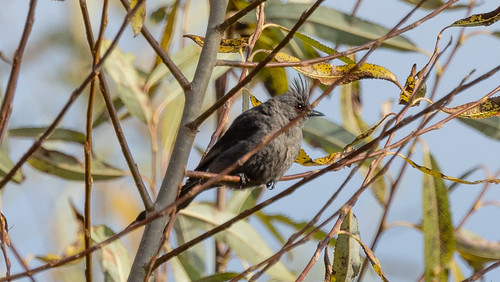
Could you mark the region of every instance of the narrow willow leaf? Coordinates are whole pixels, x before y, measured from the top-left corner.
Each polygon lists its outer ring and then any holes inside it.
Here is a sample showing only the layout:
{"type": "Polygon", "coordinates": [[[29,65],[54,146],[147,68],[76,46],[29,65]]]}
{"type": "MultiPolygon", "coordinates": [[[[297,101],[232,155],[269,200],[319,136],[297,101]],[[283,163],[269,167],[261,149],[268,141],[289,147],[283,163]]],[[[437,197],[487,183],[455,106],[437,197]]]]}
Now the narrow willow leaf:
{"type": "MultiPolygon", "coordinates": [[[[310,222],[297,222],[287,216],[280,214],[266,214],[261,211],[256,213],[258,218],[268,229],[280,242],[285,243],[285,238],[281,235],[276,227],[279,224],[292,228],[298,231],[303,229],[310,222]]],[[[314,233],[313,238],[318,241],[322,240],[329,235],[324,232],[320,230],[314,233]]],[[[331,246],[335,246],[336,241],[333,237],[328,244],[331,246]]],[[[312,226],[304,232],[308,233],[313,230],[316,226],[312,226]]]]}
{"type": "MultiPolygon", "coordinates": [[[[496,96],[498,97],[493,97],[484,99],[478,104],[470,109],[466,110],[457,116],[463,118],[480,119],[487,118],[495,116],[500,116],[500,96],[496,96]]],[[[472,102],[457,107],[451,108],[442,108],[441,110],[449,114],[453,114],[458,112],[464,109],[469,107],[476,102],[472,102]]]]}
{"type": "MultiPolygon", "coordinates": [[[[361,248],[358,242],[353,238],[345,234],[339,234],[336,242],[333,262],[332,267],[331,281],[339,282],[342,281],[353,281],[358,275],[361,268],[362,262],[360,254],[361,248]]],[[[347,232],[360,239],[360,235],[358,226],[358,222],[351,209],[344,219],[341,225],[340,230],[347,232]]]]}
{"type": "Polygon", "coordinates": [[[459,27],[482,26],[488,26],[500,20],[500,5],[498,8],[490,12],[481,14],[475,14],[466,18],[456,21],[448,27],[459,27]]]}
{"type": "MultiPolygon", "coordinates": [[[[2,178],[14,167],[14,163],[10,160],[9,156],[2,150],[0,150],[0,177],[3,177],[2,178]]],[[[14,175],[12,178],[12,181],[19,184],[20,183],[24,180],[24,176],[20,170],[18,170],[14,175]]]]}
{"type": "MultiPolygon", "coordinates": [[[[316,49],[326,53],[326,54],[331,55],[339,53],[338,51],[332,48],[327,46],[312,38],[307,35],[300,32],[295,32],[293,36],[299,39],[303,42],[315,48],[316,49]]],[[[356,62],[346,56],[342,56],[337,59],[341,60],[347,64],[355,64],[356,62]]],[[[272,25],[270,26],[276,27],[286,32],[290,32],[290,29],[287,28],[279,25],[272,25]]]]}
{"type": "MultiPolygon", "coordinates": [[[[85,178],[85,168],[84,163],[72,156],[62,153],[58,151],[50,150],[40,147],[28,161],[31,166],[43,172],[57,176],[64,179],[83,181],[85,178]]],[[[121,177],[127,175],[127,172],[115,168],[94,158],[91,163],[91,167],[93,180],[109,180],[121,177]]]]}
{"type": "MultiPolygon", "coordinates": [[[[160,44],[164,50],[168,50],[170,49],[170,45],[175,24],[176,17],[180,6],[180,0],[176,0],[172,6],[170,10],[170,12],[168,16],[166,16],[167,21],[166,21],[164,30],[162,36],[161,42],[160,44]]],[[[156,59],[156,64],[160,64],[162,61],[161,59],[158,55],[156,59]]]]}
{"type": "MultiPolygon", "coordinates": [[[[299,30],[302,33],[337,44],[354,45],[360,45],[380,37],[388,33],[389,29],[373,22],[366,21],[326,6],[322,6],[313,13],[299,30]]],[[[298,21],[304,11],[310,8],[310,4],[301,4],[289,2],[284,3],[280,1],[268,1],[266,8],[266,21],[290,28],[298,21]]],[[[407,37],[398,36],[385,41],[380,47],[391,48],[404,51],[416,51],[420,50],[407,37]]],[[[249,14],[241,19],[242,21],[255,23],[256,19],[255,14],[249,14]]]]}
{"type": "MultiPolygon", "coordinates": [[[[205,261],[206,257],[206,248],[201,244],[197,244],[177,256],[181,265],[179,266],[181,275],[187,275],[188,281],[197,281],[206,271],[206,265],[205,261]]],[[[176,234],[177,244],[181,245],[197,237],[200,233],[199,225],[188,218],[180,216],[174,223],[174,229],[176,234]]]]}
{"type": "MultiPolygon", "coordinates": [[[[118,239],[103,247],[97,252],[99,257],[106,281],[118,281],[116,282],[127,281],[131,267],[130,257],[127,250],[120,239],[118,239]]],[[[104,225],[99,225],[91,228],[91,237],[94,244],[97,244],[110,238],[115,234],[110,228],[104,225]]]]}
{"type": "Polygon", "coordinates": [[[309,144],[314,147],[318,147],[322,148],[325,152],[330,153],[338,152],[342,151],[344,147],[354,139],[357,137],[342,127],[332,122],[322,118],[321,119],[317,119],[311,119],[307,121],[303,129],[304,139],[309,144]]]}
{"type": "MultiPolygon", "coordinates": [[[[410,3],[414,5],[421,4],[420,9],[421,8],[434,10],[441,7],[441,6],[445,4],[442,0],[427,0],[422,4],[421,5],[422,1],[418,0],[402,0],[405,2],[410,3]]],[[[446,10],[467,8],[469,6],[467,5],[456,4],[449,7],[446,10]]]]}
{"type": "Polygon", "coordinates": [[[476,184],[487,183],[500,184],[500,179],[487,179],[472,181],[468,181],[460,178],[452,177],[445,175],[439,171],[430,167],[423,166],[416,164],[416,163],[400,154],[397,155],[402,158],[413,167],[417,169],[430,176],[443,179],[452,181],[457,183],[468,184],[476,184]]]}
{"type": "MultiPolygon", "coordinates": [[[[68,129],[60,128],[56,128],[49,136],[46,140],[56,140],[72,142],[78,143],[80,144],[84,144],[86,139],[85,134],[80,132],[68,129]]],[[[9,129],[9,133],[11,137],[20,137],[37,138],[41,136],[47,129],[46,127],[21,127],[17,128],[9,129]]]]}
{"type": "MultiPolygon", "coordinates": [[[[76,239],[69,245],[65,247],[63,252],[62,254],[58,254],[50,253],[45,255],[35,256],[37,259],[46,263],[52,263],[66,257],[72,256],[84,250],[85,249],[84,238],[84,234],[81,232],[79,232],[76,239]]],[[[70,263],[70,264],[74,264],[80,261],[82,257],[78,259],[71,262],[70,263]]]]}
{"type": "MultiPolygon", "coordinates": [[[[362,248],[373,268],[373,269],[381,279],[382,281],[387,282],[389,281],[384,273],[382,269],[381,264],[377,257],[374,255],[373,251],[360,240],[359,236],[355,236],[354,234],[347,232],[343,230],[341,230],[337,233],[347,235],[351,238],[355,240],[362,248]]],[[[348,280],[351,281],[353,280],[348,280]]]]}
{"type": "Polygon", "coordinates": [[[488,262],[500,260],[500,241],[489,241],[470,231],[466,230],[461,230],[456,233],[457,249],[460,254],[475,271],[482,270],[488,262]]]}
{"type": "MultiPolygon", "coordinates": [[[[169,267],[171,267],[172,275],[172,281],[196,281],[199,279],[200,275],[197,269],[188,262],[183,261],[183,256],[179,255],[174,257],[169,260],[169,267]],[[191,278],[195,276],[197,278],[191,278]]],[[[172,251],[172,247],[166,244],[166,252],[172,251]]]]}
{"type": "MultiPolygon", "coordinates": [[[[257,264],[266,259],[274,254],[265,241],[255,229],[246,221],[239,221],[223,232],[216,234],[215,239],[225,243],[241,258],[253,264],[257,264]]],[[[212,206],[203,204],[192,205],[180,212],[179,217],[184,217],[193,221],[198,228],[207,231],[214,227],[222,224],[237,215],[224,211],[219,211],[212,206]]],[[[290,272],[282,262],[278,262],[265,272],[269,277],[279,280],[295,280],[295,275],[290,272]]]]}
{"type": "MultiPolygon", "coordinates": [[[[142,1],[141,5],[133,16],[131,20],[131,24],[134,34],[134,36],[138,35],[141,31],[144,24],[144,22],[146,14],[146,1],[142,1]]],[[[130,3],[130,8],[133,9],[136,5],[138,1],[139,0],[131,0],[130,3]]]]}
{"type": "Polygon", "coordinates": [[[231,189],[231,196],[230,200],[226,203],[226,210],[235,214],[239,214],[243,211],[256,205],[258,198],[262,191],[262,189],[231,189]]]}
{"type": "MultiPolygon", "coordinates": [[[[287,92],[289,83],[287,78],[287,74],[284,68],[265,68],[258,72],[259,81],[261,81],[265,87],[270,96],[275,96],[287,92]]],[[[253,49],[256,50],[270,50],[274,49],[276,42],[280,42],[283,38],[282,32],[278,30],[274,29],[264,29],[256,43],[253,49]]],[[[263,52],[259,52],[254,55],[253,62],[259,62],[263,60],[267,57],[267,54],[263,52]]]]}
{"type": "Polygon", "coordinates": [[[164,162],[168,162],[172,153],[174,144],[176,139],[181,120],[185,102],[185,97],[182,92],[180,88],[175,89],[179,91],[168,91],[168,88],[164,85],[160,85],[159,87],[166,95],[165,99],[162,103],[165,105],[161,114],[159,128],[161,137],[162,155],[164,162]]]}
{"type": "MultiPolygon", "coordinates": [[[[415,63],[412,67],[412,68],[404,86],[404,91],[401,91],[399,100],[399,104],[406,105],[410,102],[412,95],[416,95],[415,96],[415,100],[417,98],[425,97],[426,91],[426,85],[425,83],[421,83],[417,92],[414,94],[415,86],[419,81],[418,75],[422,74],[420,70],[417,74],[416,69],[416,65],[415,63]]],[[[418,106],[420,103],[420,101],[416,101],[418,102],[414,102],[411,106],[418,106]]]]}
{"type": "Polygon", "coordinates": [[[301,148],[299,154],[296,159],[295,162],[300,164],[303,166],[318,166],[329,165],[333,163],[340,158],[340,153],[333,153],[329,155],[320,158],[312,159],[311,159],[305,151],[305,150],[301,148]]]}
{"type": "Polygon", "coordinates": [[[452,281],[462,281],[466,278],[462,272],[458,263],[456,260],[452,260],[451,264],[450,265],[450,271],[452,275],[452,281]]]}
{"type": "MultiPolygon", "coordinates": [[[[347,84],[362,79],[371,78],[387,80],[397,84],[397,78],[393,73],[383,67],[371,64],[365,63],[361,65],[355,70],[351,71],[357,64],[352,64],[339,66],[335,66],[327,63],[322,62],[310,65],[302,66],[293,66],[292,68],[305,75],[312,78],[317,79],[322,83],[326,85],[330,85],[343,78],[341,84],[347,84]],[[349,76],[345,77],[348,72],[349,76]]],[[[282,52],[278,52],[274,58],[279,62],[300,62],[300,59],[282,52]]]]}
{"type": "MultiPolygon", "coordinates": [[[[99,105],[101,106],[96,105],[95,114],[96,112],[95,117],[92,126],[94,128],[96,128],[106,122],[110,120],[109,115],[107,108],[105,104],[99,105]]],[[[113,104],[116,111],[118,112],[125,106],[123,102],[120,98],[121,97],[114,97],[113,100],[113,104]]]]}
{"type": "MultiPolygon", "coordinates": [[[[425,281],[448,281],[448,273],[447,268],[452,259],[452,255],[455,249],[455,245],[454,230],[451,219],[451,215],[449,207],[448,190],[442,178],[424,174],[422,191],[423,193],[423,221],[422,228],[424,235],[425,281]]],[[[438,165],[430,153],[425,148],[424,155],[424,164],[431,168],[439,170],[438,165]]]]}
{"type": "MultiPolygon", "coordinates": [[[[151,119],[151,109],[148,96],[143,87],[144,82],[133,64],[134,58],[133,54],[126,54],[116,47],[111,54],[109,59],[105,61],[104,68],[111,77],[117,86],[118,94],[130,113],[144,123],[149,123],[151,119]]],[[[110,40],[103,40],[103,53],[110,47],[110,40]]]]}
{"type": "MultiPolygon", "coordinates": [[[[245,48],[248,43],[249,37],[239,37],[241,38],[227,39],[222,39],[219,45],[218,53],[235,53],[239,52],[242,48],[245,48]]],[[[201,47],[203,47],[204,42],[205,38],[201,36],[193,35],[184,35],[183,37],[189,38],[195,42],[195,43],[201,47]]]]}
{"type": "MultiPolygon", "coordinates": [[[[358,134],[363,134],[365,132],[366,137],[361,137],[358,135],[357,140],[371,140],[370,134],[373,132],[367,132],[369,127],[362,117],[361,90],[359,80],[350,84],[342,85],[340,92],[340,104],[343,123],[344,127],[351,132],[358,134]]],[[[384,206],[386,202],[387,190],[387,186],[384,176],[377,178],[370,186],[370,188],[379,202],[384,206]]],[[[370,169],[365,166],[361,166],[359,171],[363,178],[365,178],[370,169]]],[[[376,174],[382,168],[380,163],[374,172],[376,174]]],[[[343,149],[346,151],[349,146],[343,149]]],[[[354,141],[350,143],[353,145],[354,141]]]]}
{"type": "Polygon", "coordinates": [[[196,280],[196,282],[223,282],[231,280],[233,278],[237,277],[239,273],[227,272],[223,273],[219,273],[204,277],[200,279],[196,280]]]}
{"type": "Polygon", "coordinates": [[[457,119],[463,123],[477,130],[485,135],[490,137],[494,139],[500,140],[500,117],[489,117],[491,118],[477,120],[479,119],[461,118],[457,119]]]}

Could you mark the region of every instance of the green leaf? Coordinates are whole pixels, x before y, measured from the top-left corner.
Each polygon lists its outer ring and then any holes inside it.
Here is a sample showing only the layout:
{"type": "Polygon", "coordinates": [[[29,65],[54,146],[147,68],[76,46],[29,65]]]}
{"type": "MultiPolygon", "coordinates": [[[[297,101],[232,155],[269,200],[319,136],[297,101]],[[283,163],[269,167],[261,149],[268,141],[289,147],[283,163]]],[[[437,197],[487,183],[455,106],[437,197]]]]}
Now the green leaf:
{"type": "Polygon", "coordinates": [[[330,153],[342,151],[344,147],[357,137],[349,132],[344,128],[326,119],[322,118],[315,118],[307,121],[303,129],[304,140],[312,146],[322,148],[325,152],[330,153]]]}
{"type": "MultiPolygon", "coordinates": [[[[389,29],[375,23],[357,18],[329,7],[322,6],[321,8],[317,9],[299,30],[302,33],[338,44],[353,45],[360,45],[378,38],[388,33],[389,29]]],[[[266,14],[266,21],[281,25],[290,28],[294,25],[301,16],[304,11],[310,8],[309,4],[286,3],[279,1],[268,1],[265,12],[266,14]]],[[[385,41],[381,46],[383,47],[392,48],[403,51],[419,51],[418,47],[408,39],[402,36],[398,36],[385,41]]],[[[251,22],[255,22],[255,14],[250,14],[242,18],[243,21],[251,22]]]]}
{"type": "MultiPolygon", "coordinates": [[[[200,279],[201,275],[206,273],[206,267],[205,263],[206,257],[206,251],[205,247],[201,244],[197,244],[177,256],[181,264],[186,275],[188,275],[189,280],[195,280],[200,279]]],[[[176,233],[177,244],[181,245],[191,240],[200,235],[200,231],[199,224],[183,216],[179,216],[174,225],[174,229],[176,233]]]]}
{"type": "MultiPolygon", "coordinates": [[[[333,259],[331,280],[336,282],[345,281],[353,281],[358,275],[361,269],[362,261],[360,254],[361,248],[360,244],[353,238],[345,234],[339,234],[335,246],[334,259],[333,259]]],[[[348,232],[352,234],[359,239],[360,235],[358,227],[358,222],[351,209],[344,219],[341,225],[340,230],[348,232]]]]}
{"type": "Polygon", "coordinates": [[[488,262],[500,260],[500,241],[489,241],[470,231],[466,230],[459,230],[456,234],[456,239],[457,249],[460,254],[475,271],[478,271],[484,268],[484,267],[488,262]]]}
{"type": "Polygon", "coordinates": [[[224,282],[230,280],[235,277],[238,276],[238,273],[228,272],[224,273],[219,273],[201,278],[201,279],[196,280],[196,282],[224,282]]]}
{"type": "MultiPolygon", "coordinates": [[[[85,134],[73,130],[60,128],[56,128],[49,136],[47,140],[55,140],[73,142],[81,144],[84,144],[86,139],[85,134]]],[[[45,132],[47,128],[45,127],[22,127],[18,128],[9,129],[9,133],[11,137],[18,137],[37,138],[41,136],[45,132]]]]}
{"type": "MultiPolygon", "coordinates": [[[[169,260],[169,265],[172,269],[173,281],[192,281],[196,280],[200,276],[197,270],[193,266],[189,264],[182,255],[174,257],[169,260]],[[197,277],[195,279],[191,277],[197,277]]],[[[166,243],[166,251],[169,252],[173,249],[166,243]]]]}
{"type": "MultiPolygon", "coordinates": [[[[28,161],[31,166],[43,172],[57,176],[64,179],[71,180],[84,181],[85,169],[84,163],[79,161],[77,158],[55,150],[50,150],[40,147],[28,161]]],[[[122,171],[96,159],[92,159],[91,166],[92,176],[95,181],[100,180],[108,180],[113,179],[127,175],[127,172],[122,171]]]]}
{"type": "MultiPolygon", "coordinates": [[[[114,281],[126,281],[130,272],[131,266],[130,258],[127,250],[120,239],[118,239],[107,245],[97,252],[101,263],[105,278],[105,281],[109,282],[114,281]]],[[[100,225],[95,227],[91,228],[91,236],[93,243],[97,244],[111,237],[115,234],[110,228],[104,225],[100,225]]]]}
{"type": "MultiPolygon", "coordinates": [[[[130,113],[144,123],[149,123],[151,119],[151,110],[147,94],[144,90],[144,82],[133,64],[135,59],[133,54],[124,54],[119,48],[115,48],[109,58],[104,64],[104,68],[116,84],[119,97],[127,107],[130,113]]],[[[110,40],[104,40],[102,46],[104,53],[110,47],[110,40]]]]}
{"type": "MultiPolygon", "coordinates": [[[[265,68],[258,72],[259,81],[261,81],[265,87],[270,96],[275,96],[283,93],[288,90],[288,83],[287,76],[286,72],[284,68],[265,68]]],[[[283,38],[282,34],[279,30],[273,29],[264,29],[261,35],[255,45],[254,50],[270,50],[274,48],[276,42],[280,42],[283,38]]],[[[266,53],[260,52],[255,54],[253,61],[258,62],[262,61],[267,55],[266,53]]]]}
{"type": "MultiPolygon", "coordinates": [[[[225,243],[241,258],[253,264],[257,264],[266,259],[274,254],[265,241],[255,229],[247,221],[241,220],[234,224],[223,232],[216,234],[215,239],[225,243]]],[[[210,205],[202,204],[191,204],[188,208],[181,211],[178,217],[186,217],[194,222],[198,222],[197,227],[206,231],[227,221],[237,215],[226,211],[219,211],[210,205]]],[[[280,280],[294,280],[295,276],[288,270],[282,262],[278,262],[266,271],[266,274],[275,279],[280,280]]]]}
{"type": "MultiPolygon", "coordinates": [[[[445,4],[442,0],[428,0],[424,2],[420,7],[424,9],[429,9],[433,10],[438,8],[445,4]]],[[[453,5],[447,8],[445,11],[452,9],[468,8],[468,5],[464,5],[458,4],[457,5],[453,5]]],[[[422,1],[418,0],[402,0],[405,2],[415,5],[420,3],[422,1]]]]}
{"type": "MultiPolygon", "coordinates": [[[[5,177],[6,174],[14,167],[14,163],[10,160],[9,156],[2,150],[0,150],[0,177],[5,177]]],[[[12,179],[12,181],[19,184],[20,183],[24,180],[24,176],[19,169],[14,175],[12,179]]]]}
{"type": "MultiPolygon", "coordinates": [[[[316,49],[326,53],[326,54],[331,55],[339,53],[338,51],[330,47],[325,45],[314,39],[310,37],[305,34],[298,32],[294,32],[294,36],[310,46],[314,47],[316,49]]],[[[345,56],[344,56],[337,58],[347,64],[355,64],[355,61],[354,61],[349,58],[345,56]]],[[[279,25],[272,25],[286,32],[290,32],[290,29],[284,27],[279,25]]]]}
{"type": "MultiPolygon", "coordinates": [[[[358,134],[358,135],[364,132],[370,128],[364,121],[362,117],[362,106],[360,93],[361,91],[359,81],[357,81],[350,84],[342,85],[340,92],[340,105],[343,122],[344,127],[351,132],[358,134]]],[[[370,187],[379,202],[384,206],[386,202],[387,192],[387,185],[383,176],[376,179],[370,187]]],[[[365,177],[369,170],[366,166],[360,166],[360,173],[365,177]]],[[[381,168],[380,164],[374,173],[376,174],[381,168]]],[[[367,136],[367,141],[371,140],[371,138],[367,136]]]]}
{"type": "MultiPolygon", "coordinates": [[[[282,224],[291,228],[298,231],[305,227],[309,222],[297,222],[293,220],[287,216],[279,214],[266,214],[261,211],[256,213],[257,217],[262,223],[275,237],[279,241],[283,243],[286,241],[281,235],[276,228],[277,224],[282,224]]],[[[315,232],[312,238],[318,241],[320,241],[328,235],[324,232],[320,230],[315,232]]],[[[332,239],[329,244],[332,246],[335,244],[336,240],[332,239]]],[[[316,227],[313,226],[306,230],[306,234],[307,233],[316,227]]]]}
{"type": "Polygon", "coordinates": [[[481,119],[474,119],[462,118],[458,118],[459,121],[477,130],[487,136],[497,140],[500,140],[500,117],[489,117],[491,118],[481,119]]]}
{"type": "Polygon", "coordinates": [[[161,84],[159,87],[160,90],[165,90],[166,96],[161,105],[163,107],[162,112],[160,118],[160,122],[159,127],[161,139],[163,161],[167,162],[170,158],[177,135],[181,120],[183,112],[185,102],[185,98],[180,87],[175,87],[175,91],[167,91],[167,87],[161,84]]]}
{"type": "MultiPolygon", "coordinates": [[[[98,106],[97,105],[95,110],[96,114],[93,122],[92,127],[95,128],[107,121],[109,120],[109,116],[107,108],[105,104],[102,104],[98,106]]],[[[123,102],[120,98],[121,97],[114,97],[113,100],[113,104],[116,111],[118,112],[125,106],[123,102]]]]}
{"type": "MultiPolygon", "coordinates": [[[[424,235],[425,276],[425,281],[432,281],[437,280],[444,281],[448,281],[448,273],[447,269],[451,261],[453,252],[455,248],[454,230],[451,219],[451,215],[449,207],[448,190],[442,178],[424,174],[423,177],[423,223],[422,227],[424,235]]],[[[439,170],[439,166],[428,150],[424,147],[424,165],[435,170],[439,170]]]]}
{"type": "Polygon", "coordinates": [[[231,198],[227,203],[226,210],[235,214],[238,214],[247,209],[253,207],[256,203],[258,198],[262,191],[262,189],[242,189],[238,190],[234,189],[231,192],[231,198]]]}

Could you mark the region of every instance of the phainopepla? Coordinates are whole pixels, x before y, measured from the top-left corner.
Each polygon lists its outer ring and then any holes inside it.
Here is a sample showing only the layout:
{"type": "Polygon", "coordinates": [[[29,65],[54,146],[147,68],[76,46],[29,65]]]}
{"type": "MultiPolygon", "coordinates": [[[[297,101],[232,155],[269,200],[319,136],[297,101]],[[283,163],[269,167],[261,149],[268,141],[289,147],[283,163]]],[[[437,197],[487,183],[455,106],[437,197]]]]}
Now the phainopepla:
{"type": "MultiPolygon", "coordinates": [[[[289,91],[282,95],[274,97],[262,104],[244,112],[236,118],[223,136],[213,146],[195,170],[218,174],[231,165],[259,144],[265,136],[277,132],[309,107],[308,92],[308,85],[303,78],[294,80],[292,87],[289,91]]],[[[277,137],[253,155],[242,165],[233,170],[231,174],[240,176],[242,180],[238,183],[232,182],[224,182],[217,184],[237,189],[257,186],[265,184],[269,187],[274,187],[275,182],[279,180],[297,158],[301,147],[302,137],[302,127],[308,118],[314,116],[323,116],[322,112],[310,111],[287,131],[277,137]]],[[[181,190],[179,197],[185,196],[195,185],[203,183],[199,178],[189,178],[181,190]]],[[[192,198],[179,206],[179,210],[185,207],[191,202],[192,198]]]]}

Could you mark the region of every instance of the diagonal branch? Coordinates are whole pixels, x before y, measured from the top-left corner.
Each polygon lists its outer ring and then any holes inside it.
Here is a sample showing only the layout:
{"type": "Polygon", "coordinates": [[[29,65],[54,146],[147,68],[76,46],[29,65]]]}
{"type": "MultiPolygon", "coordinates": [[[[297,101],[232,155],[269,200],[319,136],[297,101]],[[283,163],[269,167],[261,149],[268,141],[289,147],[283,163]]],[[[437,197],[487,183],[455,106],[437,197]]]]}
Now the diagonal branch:
{"type": "Polygon", "coordinates": [[[50,135],[53,132],[73,103],[102,68],[105,61],[117,45],[119,40],[131,19],[133,15],[138,10],[139,4],[146,0],[139,0],[138,5],[126,15],[120,28],[117,34],[111,43],[108,49],[99,62],[76,89],[71,93],[70,97],[62,109],[48,128],[32,145],[23,155],[10,171],[0,180],[0,190],[11,180],[14,175],[28,159],[42,144],[50,135]]]}

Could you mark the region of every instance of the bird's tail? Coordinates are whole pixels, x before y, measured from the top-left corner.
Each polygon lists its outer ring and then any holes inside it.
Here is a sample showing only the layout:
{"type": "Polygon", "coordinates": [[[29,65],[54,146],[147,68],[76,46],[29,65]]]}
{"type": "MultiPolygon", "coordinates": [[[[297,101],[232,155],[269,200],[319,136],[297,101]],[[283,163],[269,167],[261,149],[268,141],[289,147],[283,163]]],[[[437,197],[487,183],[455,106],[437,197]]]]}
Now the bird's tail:
{"type": "MultiPolygon", "coordinates": [[[[182,186],[180,193],[178,197],[179,198],[181,198],[189,193],[193,187],[201,183],[200,179],[190,178],[189,178],[186,183],[186,184],[182,186]]],[[[180,204],[179,205],[177,208],[179,210],[186,208],[192,201],[196,196],[198,193],[194,195],[186,201],[180,204]]]]}

